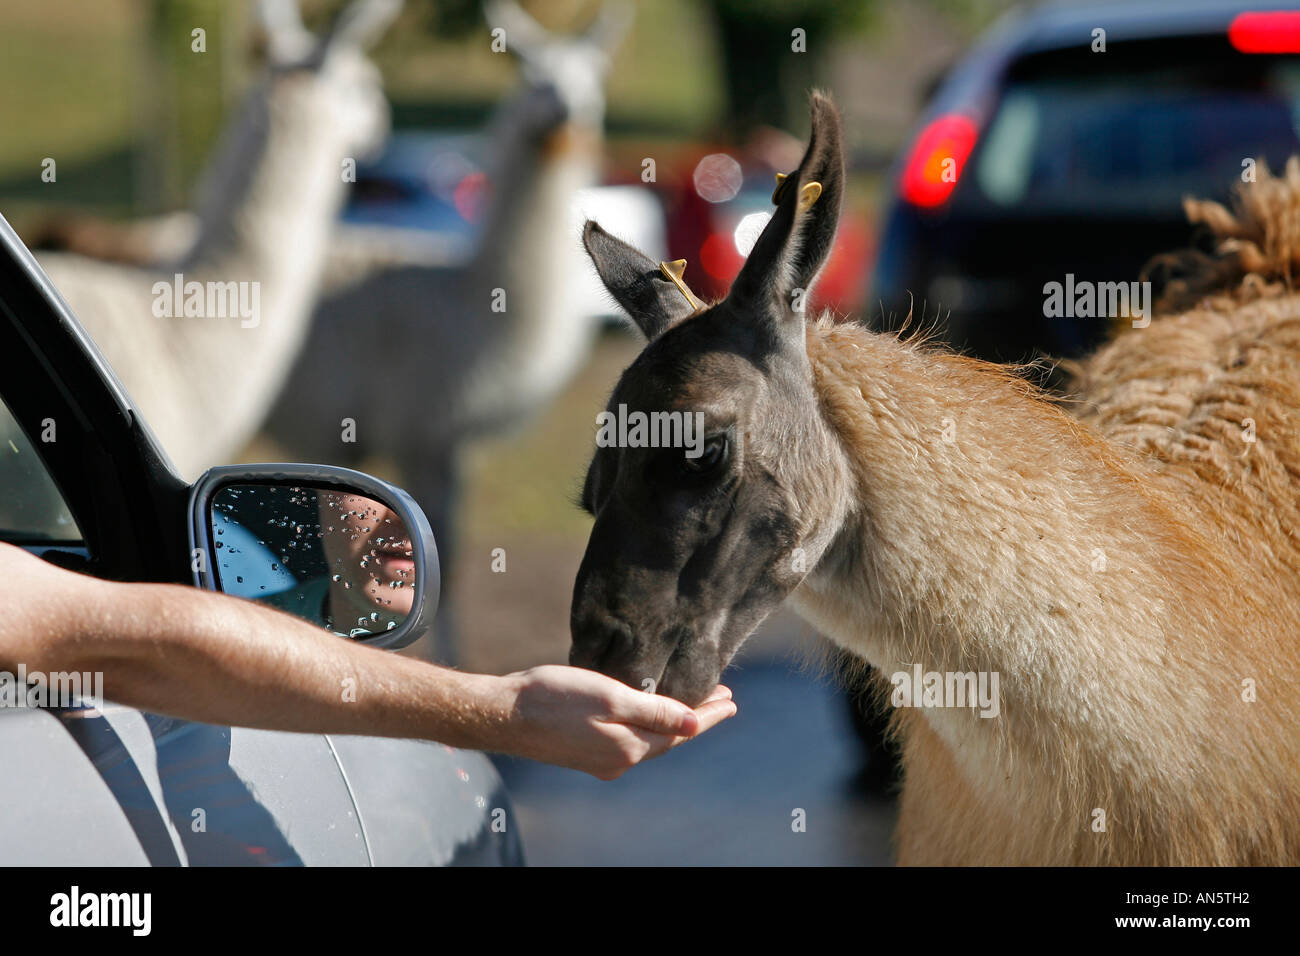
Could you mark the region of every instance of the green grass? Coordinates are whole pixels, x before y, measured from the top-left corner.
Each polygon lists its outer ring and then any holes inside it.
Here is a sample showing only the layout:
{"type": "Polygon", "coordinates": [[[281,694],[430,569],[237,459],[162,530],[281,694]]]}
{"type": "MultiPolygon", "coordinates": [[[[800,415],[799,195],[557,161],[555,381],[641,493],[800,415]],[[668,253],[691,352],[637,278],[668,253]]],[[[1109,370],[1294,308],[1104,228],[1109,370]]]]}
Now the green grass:
{"type": "MultiPolygon", "coordinates": [[[[16,221],[50,207],[90,207],[107,216],[139,214],[184,203],[221,126],[223,109],[235,103],[250,71],[252,43],[245,9],[227,0],[164,0],[158,20],[150,20],[151,0],[44,0],[33,4],[8,4],[0,9],[0,113],[6,135],[0,141],[0,209],[16,221]],[[190,54],[187,36],[191,22],[208,26],[208,53],[190,54]],[[41,182],[41,163],[47,156],[57,161],[57,182],[41,182]]],[[[633,28],[616,55],[609,82],[609,124],[613,134],[677,138],[707,130],[722,104],[710,26],[693,0],[641,2],[633,28]]],[[[486,26],[454,39],[441,39],[416,28],[425,22],[416,4],[409,4],[404,18],[373,53],[384,74],[398,125],[481,126],[493,105],[519,83],[519,70],[512,56],[491,52],[486,26]]],[[[550,28],[561,31],[582,25],[598,5],[593,1],[533,5],[550,28]]],[[[311,21],[325,20],[338,3],[306,3],[311,21]]]]}
{"type": "Polygon", "coordinates": [[[38,175],[41,157],[52,156],[73,162],[121,147],[129,138],[133,77],[137,60],[133,55],[134,36],[140,24],[139,5],[122,0],[85,3],[78,0],[43,0],[38,4],[8,4],[0,16],[0,87],[4,92],[0,107],[4,117],[5,135],[0,143],[0,176],[28,170],[38,175]]]}
{"type": "Polygon", "coordinates": [[[0,141],[0,194],[32,202],[67,203],[121,203],[131,195],[132,176],[131,147],[132,96],[138,59],[134,54],[141,5],[124,0],[84,3],[77,0],[44,0],[37,4],[7,4],[0,13],[0,109],[5,135],[0,141]],[[57,161],[57,183],[41,182],[42,160],[48,156],[57,161]]]}
{"type": "MultiPolygon", "coordinates": [[[[723,106],[712,33],[699,4],[688,0],[640,0],[631,30],[616,52],[607,85],[609,123],[615,131],[626,128],[690,133],[705,130],[723,106]]],[[[448,42],[412,31],[396,30],[376,52],[391,98],[405,104],[423,103],[433,110],[455,111],[457,104],[498,100],[519,82],[518,66],[511,55],[492,52],[487,26],[448,42]]],[[[560,33],[578,30],[599,6],[596,2],[554,2],[529,5],[546,27],[560,33]]]]}

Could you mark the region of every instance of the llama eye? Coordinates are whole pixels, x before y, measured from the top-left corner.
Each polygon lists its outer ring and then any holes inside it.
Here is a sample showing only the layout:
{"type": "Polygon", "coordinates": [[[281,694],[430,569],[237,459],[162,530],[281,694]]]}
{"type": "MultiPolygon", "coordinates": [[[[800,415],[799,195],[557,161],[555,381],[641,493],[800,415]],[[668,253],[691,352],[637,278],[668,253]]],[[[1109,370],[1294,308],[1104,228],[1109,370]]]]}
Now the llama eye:
{"type": "Polygon", "coordinates": [[[729,449],[729,443],[726,435],[716,435],[706,440],[700,456],[693,458],[688,456],[684,456],[681,463],[682,472],[686,475],[692,477],[700,477],[713,473],[725,462],[729,449]]]}

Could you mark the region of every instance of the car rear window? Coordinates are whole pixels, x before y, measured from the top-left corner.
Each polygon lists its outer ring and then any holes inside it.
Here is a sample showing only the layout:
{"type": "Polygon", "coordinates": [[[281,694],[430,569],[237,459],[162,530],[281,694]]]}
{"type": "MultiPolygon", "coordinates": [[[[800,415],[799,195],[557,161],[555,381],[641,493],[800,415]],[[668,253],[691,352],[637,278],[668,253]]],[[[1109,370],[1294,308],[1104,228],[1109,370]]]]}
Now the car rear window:
{"type": "MultiPolygon", "coordinates": [[[[1217,59],[1170,64],[1167,49],[1157,63],[1133,63],[1134,57],[1115,57],[1116,70],[1106,70],[1108,53],[1096,53],[1086,69],[1067,72],[1038,69],[1009,81],[971,160],[972,169],[954,199],[1034,213],[1069,213],[1108,216],[1119,214],[1178,214],[1183,195],[1224,196],[1226,185],[1242,176],[1244,160],[1267,161],[1275,170],[1300,149],[1300,63],[1232,53],[1217,59]]],[[[1079,66],[1080,58],[1071,55],[1068,65],[1079,66]]]]}

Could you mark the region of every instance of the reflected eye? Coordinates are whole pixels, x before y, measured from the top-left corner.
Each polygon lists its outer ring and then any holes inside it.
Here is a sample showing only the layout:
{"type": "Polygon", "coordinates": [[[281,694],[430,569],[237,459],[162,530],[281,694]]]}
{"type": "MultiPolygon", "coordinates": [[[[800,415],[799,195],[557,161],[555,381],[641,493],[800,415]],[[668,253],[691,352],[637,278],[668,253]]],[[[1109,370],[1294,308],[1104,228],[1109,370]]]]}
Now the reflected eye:
{"type": "Polygon", "coordinates": [[[681,461],[681,469],[684,476],[695,478],[707,476],[717,471],[726,462],[729,452],[729,443],[727,435],[719,434],[707,439],[701,452],[697,458],[685,454],[681,461]]]}

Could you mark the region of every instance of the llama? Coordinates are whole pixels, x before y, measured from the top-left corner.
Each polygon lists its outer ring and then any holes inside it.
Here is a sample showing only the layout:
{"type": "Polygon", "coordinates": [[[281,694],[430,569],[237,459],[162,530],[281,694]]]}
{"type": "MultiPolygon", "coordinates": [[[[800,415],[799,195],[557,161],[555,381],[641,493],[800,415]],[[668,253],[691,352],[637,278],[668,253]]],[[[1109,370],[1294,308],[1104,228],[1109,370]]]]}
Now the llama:
{"type": "MultiPolygon", "coordinates": [[[[493,191],[476,247],[466,263],[443,267],[417,265],[380,269],[320,302],[313,330],[267,422],[267,432],[278,444],[299,457],[354,465],[370,454],[394,461],[406,486],[429,516],[446,570],[452,568],[458,456],[464,442],[514,426],[552,398],[579,367],[596,333],[595,323],[577,316],[573,284],[558,280],[585,266],[576,235],[568,230],[575,193],[598,179],[603,108],[602,82],[613,50],[626,27],[626,7],[606,7],[586,34],[578,38],[552,37],[514,4],[492,3],[487,8],[489,22],[505,27],[508,48],[521,59],[527,87],[500,109],[492,121],[493,191]],[[348,443],[340,442],[346,419],[356,424],[348,443]]],[[[439,657],[455,659],[446,615],[439,630],[439,657]]]]}
{"type": "MultiPolygon", "coordinates": [[[[811,139],[800,167],[777,188],[775,211],[725,300],[696,308],[676,268],[658,265],[589,222],[585,243],[602,279],[650,341],[616,386],[609,407],[703,413],[707,439],[694,458],[677,449],[598,446],[586,478],[582,503],[596,518],[573,591],[571,661],[691,703],[701,701],[751,631],[784,600],[831,641],[892,678],[904,772],[896,843],[899,861],[908,864],[1297,864],[1300,849],[1300,295],[1256,275],[1237,290],[1123,333],[1076,369],[1077,402],[1064,406],[1008,370],[925,343],[801,313],[836,231],[844,176],[838,114],[827,96],[813,94],[811,139]],[[997,677],[997,715],[928,694],[929,673],[997,677]],[[928,675],[922,699],[908,689],[915,667],[928,675]]],[[[1292,162],[1283,181],[1261,178],[1235,214],[1201,206],[1245,267],[1287,277],[1299,252],[1300,163],[1292,162]]]]}
{"type": "Polygon", "coordinates": [[[344,161],[377,147],[387,132],[388,111],[378,72],[363,53],[400,11],[401,0],[356,0],[340,14],[328,36],[316,41],[299,22],[292,2],[263,5],[274,67],[269,76],[250,94],[222,143],[200,203],[196,237],[174,263],[135,267],[68,254],[41,254],[40,263],[126,385],[182,475],[189,478],[237,453],[257,430],[307,331],[331,228],[345,196],[344,161]],[[187,313],[189,282],[207,294],[187,313]],[[248,311],[233,316],[229,298],[241,294],[248,311]],[[216,292],[217,314],[196,315],[216,292]],[[178,273],[185,301],[170,301],[178,273]]]}

